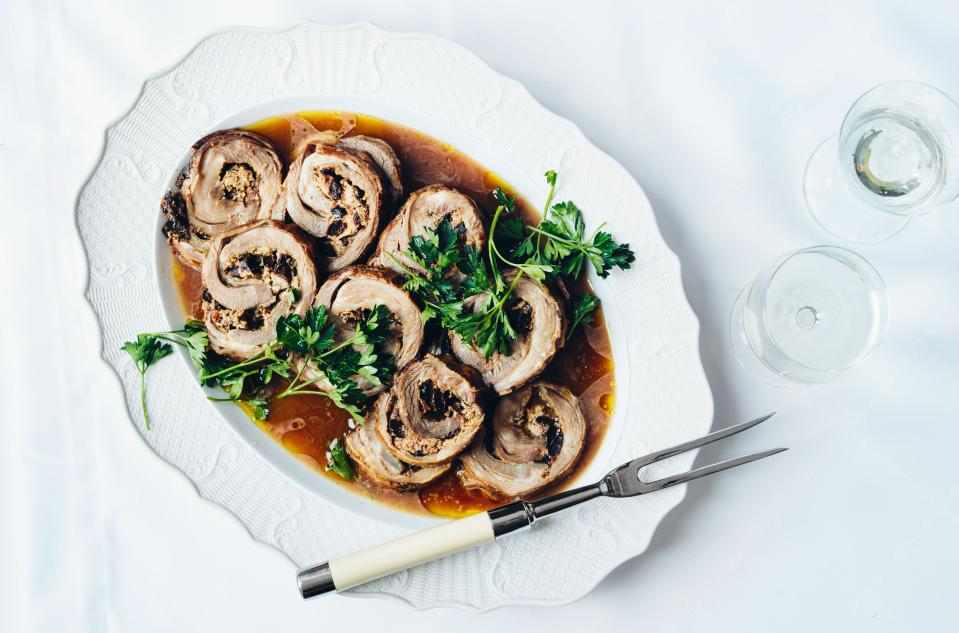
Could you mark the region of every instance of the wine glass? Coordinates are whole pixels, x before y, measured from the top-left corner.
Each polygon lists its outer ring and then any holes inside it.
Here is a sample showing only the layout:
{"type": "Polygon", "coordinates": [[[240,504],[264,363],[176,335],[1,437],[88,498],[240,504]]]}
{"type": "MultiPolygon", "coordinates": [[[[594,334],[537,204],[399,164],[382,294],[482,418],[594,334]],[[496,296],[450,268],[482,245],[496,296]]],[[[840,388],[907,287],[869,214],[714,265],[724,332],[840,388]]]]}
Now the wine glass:
{"type": "Polygon", "coordinates": [[[943,92],[929,85],[912,81],[895,81],[880,85],[868,91],[854,103],[844,118],[840,132],[821,143],[809,159],[804,173],[804,197],[813,218],[827,232],[847,242],[874,243],[887,239],[902,229],[912,217],[938,209],[954,201],[959,194],[959,105],[943,92]]]}
{"type": "Polygon", "coordinates": [[[799,386],[830,381],[865,360],[878,346],[887,328],[887,302],[885,285],[879,273],[862,256],[841,247],[823,245],[791,251],[770,262],[747,287],[741,291],[734,305],[730,321],[731,340],[738,359],[745,368],[758,377],[779,386],[799,386]]]}

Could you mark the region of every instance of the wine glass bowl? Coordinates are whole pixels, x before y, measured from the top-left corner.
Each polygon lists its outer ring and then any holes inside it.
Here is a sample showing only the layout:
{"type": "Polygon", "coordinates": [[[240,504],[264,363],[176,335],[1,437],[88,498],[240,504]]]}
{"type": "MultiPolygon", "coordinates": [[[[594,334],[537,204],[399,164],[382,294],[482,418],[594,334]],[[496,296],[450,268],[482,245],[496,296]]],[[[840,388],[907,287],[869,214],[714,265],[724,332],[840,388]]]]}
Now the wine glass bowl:
{"type": "Polygon", "coordinates": [[[783,386],[797,386],[829,381],[861,363],[877,348],[885,333],[888,321],[886,290],[881,276],[864,258],[853,252],[837,246],[814,246],[787,253],[769,263],[739,295],[734,305],[730,321],[731,340],[738,359],[745,368],[759,377],[783,386]]]}
{"type": "Polygon", "coordinates": [[[943,92],[926,84],[910,81],[895,81],[877,86],[858,99],[846,114],[839,134],[821,143],[808,161],[804,176],[804,197],[814,220],[827,232],[846,241],[864,243],[880,242],[904,228],[911,217],[932,211],[948,204],[959,196],[959,158],[955,155],[959,140],[959,105],[943,92]]]}

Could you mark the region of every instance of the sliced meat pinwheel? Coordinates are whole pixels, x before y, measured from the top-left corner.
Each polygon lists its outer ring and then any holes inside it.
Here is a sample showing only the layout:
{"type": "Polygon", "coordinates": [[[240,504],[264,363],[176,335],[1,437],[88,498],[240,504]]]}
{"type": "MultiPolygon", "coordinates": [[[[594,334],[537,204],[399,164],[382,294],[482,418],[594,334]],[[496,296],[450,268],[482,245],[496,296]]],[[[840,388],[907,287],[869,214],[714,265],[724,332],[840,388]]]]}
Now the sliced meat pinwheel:
{"type": "Polygon", "coordinates": [[[392,147],[384,140],[374,137],[362,135],[357,135],[344,138],[338,142],[337,146],[365,155],[379,170],[392,203],[395,204],[402,198],[403,192],[401,164],[398,157],[392,147]]]}
{"type": "Polygon", "coordinates": [[[583,451],[586,437],[586,422],[577,398],[565,387],[551,383],[537,382],[501,399],[494,413],[490,437],[479,435],[469,450],[462,457],[462,481],[468,487],[477,487],[508,498],[524,497],[544,488],[569,473],[575,465],[583,451]]]}
{"type": "MultiPolygon", "coordinates": [[[[566,325],[565,315],[560,303],[547,287],[524,276],[516,284],[511,295],[514,302],[509,309],[508,317],[517,335],[517,339],[511,342],[511,354],[505,355],[495,352],[488,358],[474,345],[465,343],[457,334],[450,332],[452,350],[460,361],[480,371],[485,382],[499,394],[508,394],[539,375],[561,347],[565,339],[566,325]]],[[[468,309],[481,310],[488,300],[486,294],[472,296],[466,303],[468,309]]],[[[508,284],[515,280],[516,271],[511,271],[503,276],[508,284]]]]}
{"type": "Polygon", "coordinates": [[[421,360],[412,363],[396,376],[386,404],[386,414],[375,418],[375,427],[390,452],[401,461],[418,466],[434,466],[447,463],[467,447],[483,423],[485,415],[479,401],[480,391],[472,380],[457,372],[438,357],[429,354],[421,360]]]}
{"type": "Polygon", "coordinates": [[[282,224],[271,220],[260,220],[221,234],[212,240],[202,268],[204,319],[212,349],[222,355],[237,359],[245,359],[255,355],[276,337],[276,323],[281,316],[294,313],[303,316],[313,302],[316,291],[316,270],[307,244],[282,224]]]}
{"type": "Polygon", "coordinates": [[[376,249],[369,261],[370,265],[389,268],[401,273],[405,267],[422,272],[422,268],[404,255],[413,236],[422,235],[428,230],[435,230],[444,219],[449,221],[463,243],[482,249],[486,242],[486,233],[480,210],[472,199],[452,188],[442,185],[430,185],[411,194],[396,216],[387,226],[381,235],[376,249]]]}
{"type": "MultiPolygon", "coordinates": [[[[392,355],[397,370],[402,369],[415,358],[422,344],[424,332],[420,310],[402,287],[395,274],[390,271],[359,265],[354,265],[343,269],[329,277],[317,293],[314,306],[325,306],[337,329],[338,340],[345,340],[353,334],[357,323],[378,305],[383,305],[392,317],[391,338],[378,346],[378,351],[392,355]]],[[[365,378],[355,375],[353,379],[366,395],[373,395],[383,390],[385,385],[375,385],[365,378]]],[[[317,374],[308,367],[303,374],[308,378],[314,378],[317,374]]]]}
{"type": "Polygon", "coordinates": [[[361,477],[374,485],[401,490],[411,490],[429,483],[450,469],[448,464],[430,467],[420,467],[399,460],[388,450],[386,445],[375,429],[377,420],[388,415],[391,397],[387,394],[382,394],[373,405],[366,424],[359,427],[348,435],[345,440],[346,450],[361,477]]]}
{"type": "Polygon", "coordinates": [[[378,169],[383,182],[386,197],[394,204],[401,198],[403,193],[401,165],[397,154],[387,142],[379,138],[363,135],[356,135],[343,138],[357,123],[354,117],[341,118],[341,129],[319,130],[309,121],[298,115],[293,115],[286,118],[290,126],[291,156],[294,161],[303,153],[309,144],[331,144],[361,154],[372,162],[378,169]]]}
{"type": "Polygon", "coordinates": [[[379,228],[383,194],[383,187],[378,169],[365,154],[323,143],[309,143],[292,162],[285,182],[287,211],[291,219],[303,230],[317,238],[321,253],[327,260],[327,266],[332,271],[339,270],[361,258],[372,244],[379,228]]]}
{"type": "Polygon", "coordinates": [[[163,230],[173,250],[186,264],[199,269],[212,238],[253,220],[270,218],[281,219],[283,211],[281,161],[267,138],[255,133],[236,128],[213,133],[198,141],[192,148],[190,161],[177,183],[177,190],[167,194],[161,202],[161,208],[167,219],[163,230]]]}

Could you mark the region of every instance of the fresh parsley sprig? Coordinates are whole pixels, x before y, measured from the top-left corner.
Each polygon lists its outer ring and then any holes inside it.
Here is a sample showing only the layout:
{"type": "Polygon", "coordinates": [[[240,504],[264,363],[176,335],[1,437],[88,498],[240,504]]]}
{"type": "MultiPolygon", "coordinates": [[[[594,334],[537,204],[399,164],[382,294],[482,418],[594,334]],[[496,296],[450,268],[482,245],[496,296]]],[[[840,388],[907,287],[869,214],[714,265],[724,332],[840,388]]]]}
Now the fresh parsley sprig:
{"type": "Polygon", "coordinates": [[[171,343],[186,348],[198,372],[197,377],[202,386],[220,386],[227,393],[225,398],[209,397],[215,401],[234,401],[244,405],[256,420],[265,420],[269,414],[267,394],[271,383],[277,377],[288,379],[295,373],[295,377],[277,397],[282,398],[308,393],[328,396],[336,405],[348,411],[355,420],[362,423],[362,408],[367,398],[351,377],[359,375],[376,385],[390,380],[395,369],[395,362],[391,355],[376,352],[376,348],[388,338],[392,318],[385,306],[377,305],[357,325],[354,334],[340,343],[335,343],[335,327],[324,307],[309,309],[305,318],[295,314],[280,318],[277,327],[277,338],[256,355],[241,361],[231,361],[212,352],[202,322],[190,320],[183,329],[169,332],[140,334],[135,341],[125,343],[122,348],[130,354],[141,376],[141,402],[147,429],[151,426],[145,399],[145,372],[155,362],[172,352],[171,343]],[[305,369],[310,363],[321,372],[317,378],[306,381],[300,380],[305,369]],[[291,357],[294,353],[305,358],[296,372],[291,357]],[[332,389],[323,389],[315,385],[325,377],[332,389]]]}
{"type": "Polygon", "coordinates": [[[151,425],[146,402],[145,389],[145,373],[148,368],[160,359],[172,353],[172,347],[168,344],[161,341],[157,336],[148,334],[140,334],[135,341],[123,343],[122,350],[127,352],[133,360],[136,368],[140,375],[140,400],[145,422],[146,430],[150,431],[151,425]]]}
{"type": "MultiPolygon", "coordinates": [[[[515,198],[499,186],[491,193],[497,205],[491,221],[486,253],[459,242],[449,220],[445,219],[434,229],[414,237],[402,255],[406,262],[391,254],[391,258],[403,269],[407,277],[404,287],[422,302],[424,321],[439,317],[441,325],[480,349],[488,359],[494,353],[508,354],[511,342],[518,337],[509,317],[513,290],[524,274],[541,284],[561,275],[576,280],[582,273],[587,260],[602,278],[614,267],[628,268],[635,257],[627,244],[619,244],[599,226],[587,239],[582,211],[572,202],[553,203],[558,173],[550,169],[544,175],[550,187],[544,210],[544,220],[537,226],[526,225],[516,212],[515,198]],[[506,283],[505,267],[515,270],[511,283],[506,283]],[[475,297],[472,310],[465,310],[466,303],[475,297]],[[448,275],[455,265],[462,276],[448,275]]],[[[574,307],[570,335],[579,323],[588,323],[599,301],[590,295],[584,295],[574,307]]]]}
{"type": "MultiPolygon", "coordinates": [[[[443,325],[462,338],[466,343],[476,345],[488,359],[495,352],[508,355],[510,343],[517,338],[517,334],[508,317],[507,309],[510,305],[511,294],[523,273],[518,270],[508,287],[498,268],[490,266],[477,249],[465,246],[459,269],[468,275],[461,287],[461,292],[467,300],[475,297],[476,304],[472,311],[458,314],[455,319],[451,319],[443,325]]],[[[488,256],[493,257],[488,247],[488,256]]]]}
{"type": "MultiPolygon", "coordinates": [[[[585,262],[589,261],[600,277],[606,278],[613,267],[628,269],[635,258],[629,244],[616,242],[612,235],[601,230],[606,224],[601,224],[587,239],[583,213],[571,200],[552,204],[558,174],[551,170],[545,174],[550,190],[544,210],[543,219],[538,226],[525,225],[523,229],[529,234],[513,251],[513,257],[527,257],[529,261],[544,263],[552,266],[554,271],[575,280],[582,273],[585,262]]],[[[515,227],[511,230],[514,235],[518,232],[515,227]]]]}
{"type": "Polygon", "coordinates": [[[364,423],[361,406],[368,400],[354,379],[358,375],[377,387],[390,379],[395,369],[395,360],[391,355],[378,352],[376,348],[389,338],[393,318],[385,306],[376,304],[356,325],[352,335],[339,343],[335,342],[335,328],[325,307],[310,308],[305,319],[294,314],[283,317],[277,323],[278,343],[304,357],[296,374],[285,389],[277,395],[277,399],[306,394],[322,395],[328,397],[339,407],[350,413],[356,423],[364,423]],[[315,368],[318,375],[309,379],[302,379],[307,367],[315,368]],[[317,383],[325,381],[333,388],[327,389],[317,383]]]}
{"type": "MultiPolygon", "coordinates": [[[[511,254],[512,259],[525,258],[524,267],[526,273],[536,279],[536,269],[543,271],[545,279],[551,279],[559,274],[574,281],[580,277],[588,260],[601,278],[607,278],[612,268],[629,269],[635,257],[628,243],[617,243],[610,233],[602,231],[606,223],[601,224],[587,238],[583,212],[571,201],[553,203],[558,173],[550,169],[544,175],[550,188],[543,212],[543,219],[538,226],[525,225],[519,218],[513,218],[508,226],[497,233],[514,244],[511,254]]],[[[579,324],[589,324],[592,320],[592,314],[598,305],[598,300],[588,293],[580,297],[573,307],[572,321],[567,335],[568,339],[579,324]]],[[[510,199],[499,188],[493,195],[501,204],[511,208],[510,199]]],[[[503,261],[516,265],[503,257],[503,261]]]]}
{"type": "Polygon", "coordinates": [[[390,252],[389,257],[403,270],[407,278],[403,288],[420,300],[424,307],[421,315],[424,323],[438,316],[443,324],[456,318],[461,310],[462,305],[458,300],[456,289],[451,277],[454,267],[461,263],[462,253],[457,234],[449,218],[444,218],[435,230],[426,229],[422,235],[413,236],[408,247],[401,255],[409,261],[403,262],[390,252]],[[414,262],[422,272],[409,265],[414,262]]]}
{"type": "Polygon", "coordinates": [[[258,420],[265,419],[268,414],[266,399],[256,394],[272,380],[274,375],[289,376],[288,366],[285,360],[276,356],[275,347],[271,345],[255,356],[241,362],[232,362],[210,351],[208,336],[201,321],[188,320],[183,329],[165,332],[139,334],[136,340],[124,343],[122,349],[130,354],[141,374],[141,400],[147,431],[151,426],[145,400],[144,385],[146,370],[158,360],[172,352],[171,343],[186,349],[198,373],[198,380],[202,386],[220,386],[226,391],[228,398],[209,397],[212,400],[238,401],[246,405],[258,420]],[[254,393],[246,398],[242,397],[244,393],[254,393]]]}

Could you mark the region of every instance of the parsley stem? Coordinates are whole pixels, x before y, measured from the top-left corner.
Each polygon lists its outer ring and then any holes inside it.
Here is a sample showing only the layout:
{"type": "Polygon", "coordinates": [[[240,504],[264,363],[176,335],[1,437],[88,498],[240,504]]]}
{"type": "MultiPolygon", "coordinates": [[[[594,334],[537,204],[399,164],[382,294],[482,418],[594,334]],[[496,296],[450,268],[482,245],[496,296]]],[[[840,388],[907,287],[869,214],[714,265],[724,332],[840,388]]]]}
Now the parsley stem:
{"type": "Polygon", "coordinates": [[[285,396],[283,395],[277,396],[277,398],[281,398],[291,396],[308,394],[315,395],[319,395],[329,397],[330,393],[326,391],[320,390],[298,389],[298,390],[285,396]]]}
{"type": "Polygon", "coordinates": [[[605,223],[596,228],[589,242],[581,242],[560,237],[548,231],[546,231],[538,227],[528,226],[528,230],[538,235],[544,235],[553,240],[559,242],[569,245],[578,250],[585,252],[596,252],[595,248],[592,244],[592,239],[605,223]]]}
{"type": "MultiPolygon", "coordinates": [[[[495,232],[499,217],[506,208],[501,205],[497,209],[492,220],[488,245],[490,253],[489,260],[495,275],[499,276],[500,274],[494,260],[494,256],[506,264],[522,272],[526,272],[535,281],[540,284],[542,283],[539,278],[529,273],[528,267],[531,266],[530,262],[522,263],[515,262],[505,257],[500,251],[495,242],[495,232]]],[[[537,268],[543,272],[551,272],[553,267],[543,264],[532,264],[533,268],[537,268]]]]}
{"type": "Polygon", "coordinates": [[[151,431],[151,422],[147,407],[145,395],[145,375],[146,367],[142,367],[138,362],[137,367],[141,376],[140,387],[140,400],[145,422],[145,427],[147,431],[151,431]]]}
{"type": "MultiPolygon", "coordinates": [[[[294,387],[302,375],[309,363],[313,358],[313,352],[311,352],[305,359],[294,378],[287,386],[282,393],[277,396],[278,400],[284,398],[290,395],[294,395],[294,387]]],[[[319,379],[315,379],[314,382],[319,379]]]]}
{"type": "MultiPolygon", "coordinates": [[[[556,182],[556,173],[552,173],[553,178],[549,178],[550,172],[547,172],[547,179],[550,184],[550,188],[543,211],[542,218],[546,219],[551,204],[554,197],[556,182]]],[[[537,234],[536,243],[536,251],[538,257],[541,249],[541,235],[537,234]]]]}
{"type": "Polygon", "coordinates": [[[172,343],[188,349],[191,347],[188,342],[188,338],[178,334],[178,332],[185,332],[185,330],[180,330],[178,331],[140,334],[140,336],[150,337],[172,343]],[[177,337],[172,339],[170,335],[177,337]]]}
{"type": "Polygon", "coordinates": [[[387,254],[389,258],[393,260],[394,263],[401,267],[408,276],[413,276],[417,274],[409,268],[401,262],[394,256],[392,252],[388,252],[387,254]]]}
{"type": "Polygon", "coordinates": [[[152,335],[156,338],[179,346],[185,349],[190,350],[195,348],[190,344],[188,339],[184,337],[170,338],[161,334],[156,335],[152,335]]]}
{"type": "Polygon", "coordinates": [[[508,260],[500,254],[498,249],[495,244],[495,231],[499,218],[505,207],[500,205],[494,214],[490,230],[488,247],[490,264],[495,274],[499,274],[497,266],[495,265],[494,254],[500,259],[516,268],[518,272],[512,283],[507,291],[497,304],[495,309],[499,309],[504,303],[524,273],[522,267],[508,260]]]}
{"type": "Polygon", "coordinates": [[[596,228],[590,236],[586,243],[592,245],[595,238],[598,233],[606,224],[606,222],[602,222],[601,224],[596,227],[596,228]]]}
{"type": "Polygon", "coordinates": [[[272,351],[273,345],[269,344],[262,352],[248,359],[222,369],[211,374],[202,375],[203,380],[210,380],[226,373],[251,365],[258,363],[265,359],[268,350],[272,351]]]}
{"type": "Polygon", "coordinates": [[[482,316],[487,317],[494,314],[501,309],[524,273],[522,270],[518,270],[516,276],[502,297],[492,307],[488,307],[484,309],[482,316]]]}
{"type": "Polygon", "coordinates": [[[361,333],[357,330],[352,336],[341,343],[333,347],[328,350],[317,356],[317,358],[323,358],[341,349],[354,343],[362,337],[361,333]]]}
{"type": "Polygon", "coordinates": [[[500,275],[494,259],[494,253],[498,256],[498,251],[495,245],[495,233],[499,218],[505,208],[505,207],[501,205],[496,208],[489,232],[488,251],[488,259],[494,275],[500,275]]]}
{"type": "Polygon", "coordinates": [[[514,279],[504,295],[498,302],[494,308],[494,312],[502,308],[506,301],[509,297],[524,273],[524,270],[518,270],[516,275],[514,279]]]}
{"type": "Polygon", "coordinates": [[[544,207],[543,214],[543,218],[545,218],[553,200],[555,191],[556,183],[556,179],[555,177],[549,180],[550,184],[549,192],[544,207]]]}
{"type": "Polygon", "coordinates": [[[163,332],[142,333],[138,336],[143,336],[163,339],[174,343],[178,343],[178,341],[167,337],[173,336],[182,341],[187,341],[188,337],[182,335],[189,333],[187,329],[178,329],[180,330],[175,330],[163,332]]]}

